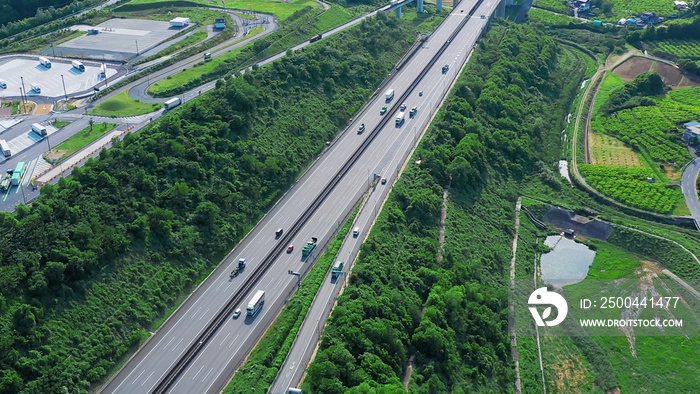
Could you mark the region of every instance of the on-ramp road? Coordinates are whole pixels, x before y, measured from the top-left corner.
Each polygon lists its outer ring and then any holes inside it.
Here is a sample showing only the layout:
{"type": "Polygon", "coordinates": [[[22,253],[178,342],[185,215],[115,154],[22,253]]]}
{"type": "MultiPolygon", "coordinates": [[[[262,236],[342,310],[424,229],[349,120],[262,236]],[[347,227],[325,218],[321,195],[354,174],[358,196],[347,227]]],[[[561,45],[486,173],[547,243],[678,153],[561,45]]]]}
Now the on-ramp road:
{"type": "Polygon", "coordinates": [[[681,178],[681,188],[686,204],[690,211],[692,217],[694,218],[697,228],[700,229],[700,201],[698,198],[696,181],[700,172],[700,157],[696,157],[683,170],[681,178]]]}

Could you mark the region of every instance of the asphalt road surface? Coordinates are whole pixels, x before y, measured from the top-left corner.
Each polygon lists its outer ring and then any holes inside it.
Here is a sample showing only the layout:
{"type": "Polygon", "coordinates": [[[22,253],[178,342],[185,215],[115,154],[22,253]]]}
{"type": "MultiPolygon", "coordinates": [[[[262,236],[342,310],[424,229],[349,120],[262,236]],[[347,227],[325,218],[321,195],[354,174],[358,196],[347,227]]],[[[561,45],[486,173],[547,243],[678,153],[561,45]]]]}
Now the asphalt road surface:
{"type": "MultiPolygon", "coordinates": [[[[408,109],[416,105],[420,110],[414,119],[407,118],[402,127],[396,127],[393,119],[398,111],[398,99],[466,15],[456,10],[432,36],[430,40],[385,87],[395,89],[396,95],[387,114],[392,119],[337,187],[304,226],[292,242],[297,247],[294,253],[281,255],[259,281],[254,290],[263,289],[266,293],[265,305],[258,316],[227,320],[179,378],[171,390],[176,393],[213,392],[221,389],[283,306],[296,286],[297,278],[288,274],[288,269],[305,274],[311,264],[301,259],[300,248],[311,237],[317,237],[321,248],[327,243],[341,224],[343,219],[367,190],[375,174],[395,174],[397,162],[392,159],[406,155],[417,139],[417,135],[433,112],[429,109],[437,106],[487,22],[477,17],[436,64],[417,89],[425,92],[421,98],[414,91],[407,102],[408,109]],[[441,68],[444,63],[450,65],[450,71],[442,75],[441,68]]],[[[275,243],[274,233],[277,228],[288,228],[301,214],[382,117],[378,110],[385,104],[383,89],[348,129],[307,172],[297,183],[171,317],[144,347],[105,388],[104,392],[145,393],[151,390],[212,319],[275,243]],[[230,279],[229,274],[239,258],[246,258],[248,266],[238,278],[230,279]],[[365,123],[369,131],[358,135],[356,131],[360,122],[365,123]]],[[[251,293],[239,307],[244,310],[251,293]]]]}
{"type": "Polygon", "coordinates": [[[698,199],[696,181],[700,172],[700,157],[696,157],[684,168],[681,179],[681,188],[686,204],[690,211],[691,215],[694,219],[697,227],[700,229],[700,202],[698,199]]]}
{"type": "MultiPolygon", "coordinates": [[[[270,393],[285,393],[289,387],[298,387],[310,361],[324,325],[346,276],[332,279],[329,271],[310,308],[290,350],[278,373],[277,378],[269,389],[270,393]]],[[[405,138],[399,147],[391,147],[397,153],[387,165],[383,174],[387,174],[387,185],[382,185],[380,181],[373,189],[353,225],[360,228],[360,237],[353,237],[352,232],[348,234],[336,257],[336,261],[345,261],[344,272],[349,272],[351,266],[347,263],[352,261],[357,254],[362,240],[368,232],[389,190],[386,186],[392,184],[397,170],[405,160],[410,150],[405,144],[411,145],[416,142],[405,138]]],[[[433,68],[434,70],[425,77],[414,90],[411,97],[416,97],[419,91],[429,92],[428,97],[441,96],[439,86],[441,79],[435,71],[448,63],[452,71],[461,68],[466,60],[465,52],[474,46],[485,24],[485,20],[473,19],[463,29],[433,68]]],[[[494,11],[497,3],[492,1],[481,5],[474,15],[491,15],[494,11]]],[[[433,114],[428,113],[423,125],[417,132],[422,133],[433,114]]],[[[454,18],[463,6],[468,13],[468,7],[464,5],[455,10],[450,18],[454,18]]],[[[451,83],[456,75],[451,75],[446,83],[451,83]]],[[[433,38],[424,45],[432,45],[433,38]]],[[[431,103],[429,109],[436,110],[431,103]]],[[[435,107],[441,105],[436,102],[435,107]]],[[[412,104],[406,103],[409,108],[412,104]]],[[[418,117],[419,122],[424,122],[418,117]]]]}

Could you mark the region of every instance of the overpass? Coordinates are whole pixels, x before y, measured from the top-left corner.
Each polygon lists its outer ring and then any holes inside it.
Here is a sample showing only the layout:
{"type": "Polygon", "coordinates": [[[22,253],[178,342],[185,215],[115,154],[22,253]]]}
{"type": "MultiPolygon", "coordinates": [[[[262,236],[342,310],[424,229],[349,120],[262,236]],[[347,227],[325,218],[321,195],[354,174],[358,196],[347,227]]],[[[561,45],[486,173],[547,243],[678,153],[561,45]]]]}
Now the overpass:
{"type": "MultiPolygon", "coordinates": [[[[397,18],[401,18],[402,14],[402,7],[415,1],[416,3],[417,12],[420,13],[424,12],[424,0],[391,0],[390,5],[380,8],[381,11],[389,12],[394,11],[397,18]]],[[[505,15],[505,6],[513,5],[513,0],[500,0],[499,4],[494,13],[493,16],[503,18],[505,15]]],[[[443,9],[442,0],[436,0],[436,9],[439,14],[443,9]]],[[[459,7],[460,0],[454,0],[452,9],[455,9],[459,7]]]]}

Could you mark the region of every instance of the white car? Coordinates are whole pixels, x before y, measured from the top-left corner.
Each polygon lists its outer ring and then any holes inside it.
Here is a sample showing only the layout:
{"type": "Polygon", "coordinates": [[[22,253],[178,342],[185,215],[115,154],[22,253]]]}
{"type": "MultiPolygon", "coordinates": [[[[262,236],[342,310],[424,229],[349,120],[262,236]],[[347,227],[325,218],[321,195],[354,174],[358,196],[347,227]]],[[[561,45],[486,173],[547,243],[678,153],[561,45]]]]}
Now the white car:
{"type": "Polygon", "coordinates": [[[241,312],[241,310],[239,307],[238,310],[237,308],[233,314],[233,318],[236,319],[240,316],[241,312]]]}
{"type": "Polygon", "coordinates": [[[407,108],[407,107],[406,103],[402,103],[401,107],[400,105],[400,110],[403,111],[407,108]]]}

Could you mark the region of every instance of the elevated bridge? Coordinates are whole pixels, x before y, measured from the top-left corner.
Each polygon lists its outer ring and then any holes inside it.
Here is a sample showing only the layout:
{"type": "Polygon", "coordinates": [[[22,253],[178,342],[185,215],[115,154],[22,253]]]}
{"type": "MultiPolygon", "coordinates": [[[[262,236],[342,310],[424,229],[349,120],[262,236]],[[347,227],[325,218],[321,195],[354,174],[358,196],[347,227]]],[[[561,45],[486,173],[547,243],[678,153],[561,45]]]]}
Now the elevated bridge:
{"type": "MultiPolygon", "coordinates": [[[[392,0],[389,5],[380,8],[381,11],[387,12],[394,11],[397,18],[401,18],[402,14],[402,7],[412,2],[416,2],[417,13],[421,13],[424,12],[424,0],[392,0]]],[[[501,18],[505,16],[505,6],[509,5],[513,5],[513,0],[500,0],[500,3],[493,16],[501,18]]],[[[436,0],[436,8],[437,12],[441,12],[443,9],[442,0],[436,0]]],[[[457,8],[461,5],[459,0],[454,0],[453,7],[451,8],[457,8]]],[[[491,15],[486,15],[487,19],[491,17],[491,15]]]]}

